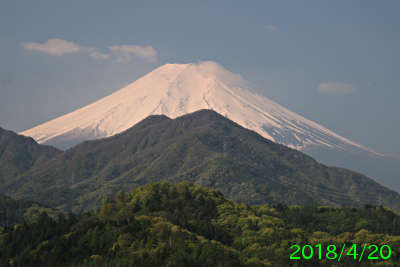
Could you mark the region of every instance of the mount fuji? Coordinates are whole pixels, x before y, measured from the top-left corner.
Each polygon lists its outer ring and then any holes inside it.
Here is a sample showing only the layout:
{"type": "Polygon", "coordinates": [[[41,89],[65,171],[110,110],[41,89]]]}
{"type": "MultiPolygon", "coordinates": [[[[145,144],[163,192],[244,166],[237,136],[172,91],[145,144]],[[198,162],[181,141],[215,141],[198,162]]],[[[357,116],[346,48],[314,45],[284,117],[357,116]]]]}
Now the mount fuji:
{"type": "Polygon", "coordinates": [[[85,140],[89,140],[109,137],[124,131],[150,115],[162,114],[174,118],[203,109],[212,109],[244,127],[254,131],[268,139],[307,153],[324,163],[353,169],[368,175],[382,184],[400,192],[400,159],[379,153],[372,149],[345,138],[285,108],[253,90],[248,82],[243,79],[239,74],[234,74],[213,61],[207,61],[194,64],[167,64],[160,67],[120,90],[104,98],[82,108],[20,133],[20,134],[34,138],[38,143],[52,145],[65,150],[85,140]]]}

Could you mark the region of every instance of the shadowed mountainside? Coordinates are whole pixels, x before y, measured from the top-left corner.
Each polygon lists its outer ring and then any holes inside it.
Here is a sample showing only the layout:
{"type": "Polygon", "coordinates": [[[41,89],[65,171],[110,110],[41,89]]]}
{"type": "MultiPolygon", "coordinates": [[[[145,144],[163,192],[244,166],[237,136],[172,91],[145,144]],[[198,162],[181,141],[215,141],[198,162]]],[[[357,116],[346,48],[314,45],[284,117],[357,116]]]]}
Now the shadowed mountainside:
{"type": "Polygon", "coordinates": [[[388,203],[399,206],[400,197],[397,193],[382,186],[366,176],[346,169],[322,165],[303,153],[265,139],[258,134],[242,127],[212,110],[201,110],[172,120],[162,115],[150,116],[124,132],[108,138],[84,142],[43,162],[36,164],[24,173],[6,180],[0,186],[0,192],[10,192],[14,198],[27,198],[66,210],[82,211],[98,208],[98,204],[105,196],[116,193],[121,189],[129,190],[147,183],[159,181],[163,179],[173,182],[190,181],[210,188],[219,190],[226,196],[236,201],[250,204],[281,203],[298,205],[315,202],[324,205],[338,206],[344,204],[356,206],[362,206],[367,203],[378,205],[379,197],[383,204],[388,203]]]}
{"type": "Polygon", "coordinates": [[[0,128],[0,183],[10,180],[19,175],[26,172],[33,167],[45,162],[62,152],[62,151],[54,147],[44,145],[40,145],[32,138],[23,136],[7,130],[0,128]]]}

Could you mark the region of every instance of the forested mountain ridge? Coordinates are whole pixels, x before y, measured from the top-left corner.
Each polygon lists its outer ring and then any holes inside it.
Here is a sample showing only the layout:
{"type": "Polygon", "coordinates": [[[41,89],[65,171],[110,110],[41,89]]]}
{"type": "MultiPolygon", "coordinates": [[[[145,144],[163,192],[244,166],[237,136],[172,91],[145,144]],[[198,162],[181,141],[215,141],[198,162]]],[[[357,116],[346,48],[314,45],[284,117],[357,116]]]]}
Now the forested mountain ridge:
{"type": "Polygon", "coordinates": [[[269,204],[254,206],[239,204],[225,198],[221,192],[186,182],[175,184],[163,181],[132,189],[130,193],[119,192],[114,196],[103,198],[101,209],[78,216],[71,213],[67,219],[60,215],[56,220],[50,218],[44,212],[36,223],[24,223],[11,228],[0,228],[0,265],[5,266],[181,266],[377,266],[398,266],[400,256],[400,215],[382,207],[365,206],[361,209],[346,207],[336,208],[311,205],[290,207],[280,204],[269,204]],[[364,258],[360,259],[352,254],[360,255],[364,243],[382,248],[382,255],[386,256],[390,246],[391,255],[384,260],[378,252],[373,255],[376,259],[368,259],[367,255],[374,249],[366,249],[364,258]],[[310,256],[309,247],[313,248],[314,255],[305,260],[300,251],[296,254],[291,245],[302,247],[309,245],[306,256],[310,256]],[[336,256],[327,253],[332,250],[327,246],[336,246],[336,256]],[[339,261],[337,258],[344,243],[346,245],[339,261]],[[300,259],[289,259],[292,254],[300,259]]]}
{"type": "Polygon", "coordinates": [[[47,161],[56,155],[62,152],[62,151],[54,147],[44,145],[40,145],[32,138],[23,136],[7,130],[0,128],[0,183],[3,183],[19,175],[24,173],[34,166],[47,161]]]}
{"type": "Polygon", "coordinates": [[[103,198],[122,189],[128,190],[149,183],[165,179],[172,182],[190,181],[220,191],[233,200],[250,204],[278,203],[293,204],[303,204],[316,202],[322,205],[340,206],[344,203],[354,206],[362,206],[367,202],[378,205],[379,196],[382,202],[400,203],[400,197],[397,193],[382,186],[363,175],[346,169],[326,166],[318,163],[312,158],[294,150],[266,139],[254,132],[244,128],[215,112],[210,110],[202,110],[172,120],[165,116],[158,115],[149,117],[124,132],[109,138],[84,142],[55,156],[51,159],[34,166],[24,173],[8,180],[0,185],[0,191],[9,193],[16,198],[27,198],[65,210],[82,211],[96,209],[103,198]]]}

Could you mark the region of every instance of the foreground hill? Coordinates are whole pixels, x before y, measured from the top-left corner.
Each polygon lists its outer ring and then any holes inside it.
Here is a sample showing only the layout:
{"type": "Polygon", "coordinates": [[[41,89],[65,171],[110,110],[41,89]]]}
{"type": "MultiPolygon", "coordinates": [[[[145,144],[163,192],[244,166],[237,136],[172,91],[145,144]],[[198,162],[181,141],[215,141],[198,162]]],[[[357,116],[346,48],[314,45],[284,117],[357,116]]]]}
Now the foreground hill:
{"type": "Polygon", "coordinates": [[[174,182],[189,181],[211,188],[219,190],[233,200],[250,204],[278,203],[293,204],[303,204],[315,202],[325,205],[339,206],[345,204],[355,206],[362,206],[366,203],[377,205],[397,206],[400,202],[400,197],[397,193],[382,186],[363,175],[346,169],[326,166],[318,163],[312,158],[294,150],[266,139],[254,132],[244,128],[215,112],[210,110],[202,110],[173,120],[164,116],[151,116],[124,132],[109,138],[84,142],[38,165],[34,166],[24,173],[8,180],[0,185],[1,192],[10,192],[14,198],[27,198],[66,210],[84,211],[98,208],[101,199],[122,189],[126,190],[163,179],[174,182]]]}
{"type": "Polygon", "coordinates": [[[61,216],[56,220],[51,219],[44,212],[37,223],[19,225],[13,228],[0,229],[0,265],[5,266],[74,266],[333,266],[398,266],[400,256],[400,215],[381,207],[366,206],[362,209],[344,207],[338,208],[313,206],[289,207],[281,204],[253,206],[236,203],[226,198],[218,191],[205,188],[188,182],[173,184],[164,181],[160,183],[151,183],[133,190],[127,194],[121,191],[116,195],[105,198],[99,211],[86,213],[78,217],[71,213],[68,219],[61,216]],[[306,246],[303,254],[292,245],[296,245],[301,249],[306,246]],[[361,250],[367,244],[364,255],[360,260],[361,250]],[[375,245],[381,253],[374,253],[375,245]],[[339,256],[344,244],[343,255],[339,256]],[[368,255],[372,256],[376,259],[368,259],[368,255]],[[291,255],[299,259],[290,259],[291,255]]]}

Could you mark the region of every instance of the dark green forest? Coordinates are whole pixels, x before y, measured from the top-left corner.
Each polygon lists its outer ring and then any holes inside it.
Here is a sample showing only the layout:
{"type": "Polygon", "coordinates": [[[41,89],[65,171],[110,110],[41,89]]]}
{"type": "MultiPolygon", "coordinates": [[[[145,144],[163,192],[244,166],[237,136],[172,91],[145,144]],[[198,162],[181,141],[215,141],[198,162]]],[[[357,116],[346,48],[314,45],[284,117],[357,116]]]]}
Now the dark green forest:
{"type": "Polygon", "coordinates": [[[0,226],[8,225],[12,225],[19,224],[25,222],[30,222],[37,221],[41,213],[45,212],[49,216],[56,219],[58,215],[61,211],[61,214],[66,214],[65,212],[55,209],[43,204],[28,200],[15,200],[9,197],[0,194],[0,226]]]}
{"type": "MultiPolygon", "coordinates": [[[[66,216],[60,214],[54,219],[45,212],[41,213],[37,222],[23,223],[12,226],[0,228],[0,266],[397,266],[400,258],[400,215],[386,208],[367,205],[361,208],[346,206],[339,207],[319,206],[312,204],[290,207],[283,204],[250,205],[237,203],[224,197],[220,191],[206,188],[189,182],[173,183],[162,181],[135,188],[126,193],[122,190],[116,194],[102,199],[101,209],[76,215],[72,213],[66,216]],[[378,258],[368,260],[366,256],[358,261],[364,244],[375,245],[380,248],[385,245],[390,247],[392,253],[388,259],[383,259],[377,254],[378,258]],[[303,246],[308,245],[314,248],[314,256],[305,260],[300,253],[294,254],[301,259],[289,259],[295,250],[290,248],[294,245],[303,246]],[[328,245],[336,245],[338,254],[345,243],[342,259],[327,259],[328,245]],[[321,252],[317,249],[320,243],[321,252]],[[356,247],[356,252],[350,249],[356,247]],[[354,260],[354,254],[359,255],[354,260]]],[[[388,254],[387,246],[383,251],[384,256],[388,254]]],[[[374,253],[367,249],[365,255],[374,253]]]]}

